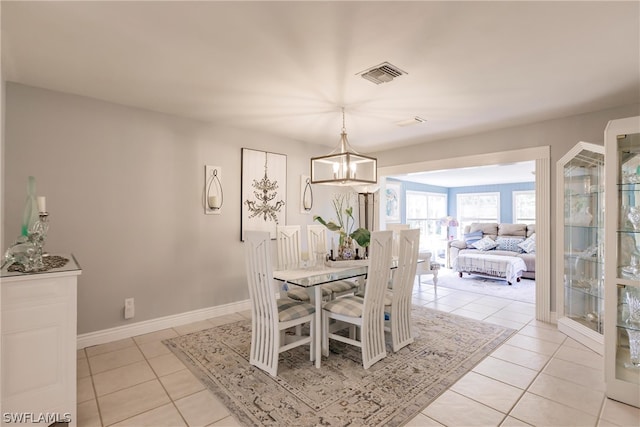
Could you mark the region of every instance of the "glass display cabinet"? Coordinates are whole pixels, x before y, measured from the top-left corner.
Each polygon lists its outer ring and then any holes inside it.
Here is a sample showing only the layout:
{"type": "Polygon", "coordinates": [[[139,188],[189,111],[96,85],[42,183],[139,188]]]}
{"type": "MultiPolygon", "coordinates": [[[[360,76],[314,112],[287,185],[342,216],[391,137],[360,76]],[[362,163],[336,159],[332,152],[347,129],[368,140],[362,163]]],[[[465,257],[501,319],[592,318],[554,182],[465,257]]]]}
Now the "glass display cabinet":
{"type": "Polygon", "coordinates": [[[640,116],[610,121],[605,131],[605,142],[607,161],[606,183],[607,187],[606,206],[606,227],[609,232],[606,237],[606,268],[605,369],[606,391],[608,397],[640,408],[640,116]]]}
{"type": "Polygon", "coordinates": [[[558,182],[557,205],[565,213],[559,216],[560,222],[557,235],[558,260],[557,295],[558,329],[578,341],[600,354],[604,353],[603,319],[604,303],[604,201],[605,146],[580,142],[557,162],[557,178],[558,182]]]}

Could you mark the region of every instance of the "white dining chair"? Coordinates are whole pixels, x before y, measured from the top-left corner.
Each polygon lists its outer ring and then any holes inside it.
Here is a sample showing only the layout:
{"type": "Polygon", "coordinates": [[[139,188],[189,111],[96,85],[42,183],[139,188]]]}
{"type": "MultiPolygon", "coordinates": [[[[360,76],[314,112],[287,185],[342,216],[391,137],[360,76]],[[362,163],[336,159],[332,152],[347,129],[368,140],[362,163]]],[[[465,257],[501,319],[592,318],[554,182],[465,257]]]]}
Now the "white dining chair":
{"type": "Polygon", "coordinates": [[[391,304],[385,307],[385,330],[390,333],[394,352],[398,351],[405,346],[414,342],[411,323],[412,292],[415,279],[419,247],[420,230],[415,228],[410,230],[400,230],[398,238],[398,265],[394,272],[392,288],[390,292],[391,304]]]}
{"type": "MultiPolygon", "coordinates": [[[[276,240],[278,260],[278,269],[284,270],[298,268],[302,260],[301,251],[301,225],[289,225],[287,226],[276,226],[276,240]]],[[[310,297],[306,289],[298,287],[294,287],[287,291],[287,296],[292,299],[297,301],[310,302],[310,297]]],[[[332,290],[323,288],[322,290],[323,298],[329,299],[332,295],[332,290]]]]}
{"type": "MultiPolygon", "coordinates": [[[[322,225],[307,225],[307,242],[310,254],[318,252],[318,249],[323,248],[326,255],[327,246],[326,227],[322,225]]],[[[327,290],[331,292],[331,298],[352,294],[358,289],[358,283],[354,280],[340,280],[323,285],[323,291],[327,290]]],[[[316,262],[320,262],[318,259],[316,262]]]]}
{"type": "Polygon", "coordinates": [[[276,228],[276,238],[278,262],[278,268],[284,270],[284,269],[297,268],[302,259],[301,254],[301,229],[300,225],[278,225],[276,228]]]}
{"type": "Polygon", "coordinates": [[[378,361],[386,357],[386,351],[384,327],[384,297],[387,286],[388,274],[391,263],[392,231],[376,231],[371,234],[368,276],[363,299],[357,296],[346,296],[329,301],[324,306],[322,312],[322,355],[329,356],[329,340],[331,339],[353,345],[361,348],[363,368],[367,369],[378,361]],[[349,337],[336,333],[349,327],[349,337]],[[334,319],[336,323],[329,325],[330,319],[334,319]]]}
{"type": "Polygon", "coordinates": [[[393,245],[392,254],[393,258],[398,257],[399,249],[399,232],[402,230],[406,230],[411,227],[407,224],[389,223],[391,224],[386,224],[386,229],[393,231],[393,245]]]}
{"type": "Polygon", "coordinates": [[[271,240],[268,232],[254,231],[247,230],[245,236],[245,254],[247,278],[251,305],[251,325],[252,329],[250,355],[250,364],[263,370],[273,376],[277,376],[279,354],[283,352],[302,345],[310,345],[310,360],[315,361],[314,327],[315,307],[307,303],[294,301],[287,298],[277,300],[273,280],[273,274],[271,256],[271,240]],[[310,335],[297,335],[285,334],[286,329],[299,326],[310,322],[310,335]]]}

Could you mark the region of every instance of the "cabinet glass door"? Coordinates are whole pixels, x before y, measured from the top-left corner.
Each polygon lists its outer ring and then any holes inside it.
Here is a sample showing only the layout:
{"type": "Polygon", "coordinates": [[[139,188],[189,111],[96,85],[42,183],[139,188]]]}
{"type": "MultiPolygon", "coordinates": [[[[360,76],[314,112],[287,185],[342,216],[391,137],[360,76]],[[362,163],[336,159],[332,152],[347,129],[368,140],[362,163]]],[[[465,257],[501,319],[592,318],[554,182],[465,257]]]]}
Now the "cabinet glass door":
{"type": "Polygon", "coordinates": [[[605,132],[606,157],[608,162],[606,180],[607,188],[606,223],[608,233],[606,239],[606,258],[605,375],[607,394],[610,398],[640,407],[640,116],[610,121],[605,132]]]}
{"type": "Polygon", "coordinates": [[[604,270],[604,196],[605,150],[604,146],[580,141],[564,156],[557,162],[558,189],[558,205],[564,214],[559,218],[560,231],[557,238],[557,247],[563,249],[557,251],[559,263],[562,267],[558,271],[558,283],[563,284],[558,290],[558,329],[564,333],[600,354],[604,354],[604,270]]]}
{"type": "Polygon", "coordinates": [[[618,250],[616,278],[616,296],[618,302],[616,336],[617,343],[616,348],[616,378],[632,382],[640,386],[640,134],[625,134],[617,136],[618,146],[618,164],[620,165],[618,189],[618,203],[620,214],[618,219],[617,242],[618,250]]]}
{"type": "Polygon", "coordinates": [[[584,149],[575,155],[564,167],[565,202],[564,207],[564,252],[565,256],[564,305],[564,314],[570,319],[602,335],[604,326],[601,317],[604,298],[604,260],[603,256],[604,234],[603,228],[604,224],[603,204],[604,186],[604,152],[596,152],[584,149]]]}

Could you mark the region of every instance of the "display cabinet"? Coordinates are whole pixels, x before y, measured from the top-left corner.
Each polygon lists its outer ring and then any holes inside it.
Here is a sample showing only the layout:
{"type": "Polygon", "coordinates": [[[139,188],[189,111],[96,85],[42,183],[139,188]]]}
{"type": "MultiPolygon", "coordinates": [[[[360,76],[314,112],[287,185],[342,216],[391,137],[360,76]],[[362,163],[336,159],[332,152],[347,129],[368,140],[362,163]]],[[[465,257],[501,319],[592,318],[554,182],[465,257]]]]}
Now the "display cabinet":
{"type": "Polygon", "coordinates": [[[558,329],[564,333],[587,346],[600,354],[604,353],[603,319],[604,303],[604,190],[605,150],[604,146],[579,141],[557,164],[558,200],[557,206],[565,213],[559,216],[559,226],[557,236],[558,260],[557,295],[558,329]]]}
{"type": "Polygon", "coordinates": [[[633,117],[609,122],[605,131],[605,142],[607,161],[606,183],[607,187],[606,206],[606,227],[608,231],[605,248],[606,253],[605,328],[605,375],[607,396],[614,399],[640,408],[640,117],[633,117]]]}

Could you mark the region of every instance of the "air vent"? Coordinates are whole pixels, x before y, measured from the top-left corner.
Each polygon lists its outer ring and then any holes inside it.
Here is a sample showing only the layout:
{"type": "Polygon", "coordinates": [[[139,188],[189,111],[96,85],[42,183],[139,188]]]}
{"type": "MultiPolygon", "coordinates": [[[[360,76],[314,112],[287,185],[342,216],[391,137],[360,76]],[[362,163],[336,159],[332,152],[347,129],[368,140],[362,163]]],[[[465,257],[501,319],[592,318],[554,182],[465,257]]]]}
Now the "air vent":
{"type": "Polygon", "coordinates": [[[363,71],[357,74],[370,81],[376,84],[391,82],[395,78],[408,73],[391,64],[387,62],[385,62],[376,66],[363,71]]]}
{"type": "Polygon", "coordinates": [[[418,116],[415,116],[415,117],[408,119],[396,122],[395,124],[402,127],[407,126],[424,123],[428,121],[427,120],[418,116]]]}

